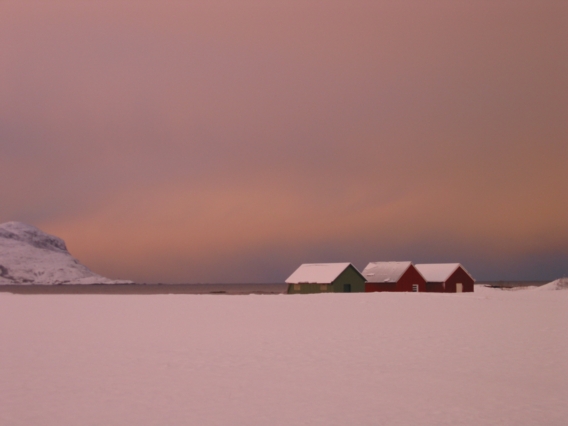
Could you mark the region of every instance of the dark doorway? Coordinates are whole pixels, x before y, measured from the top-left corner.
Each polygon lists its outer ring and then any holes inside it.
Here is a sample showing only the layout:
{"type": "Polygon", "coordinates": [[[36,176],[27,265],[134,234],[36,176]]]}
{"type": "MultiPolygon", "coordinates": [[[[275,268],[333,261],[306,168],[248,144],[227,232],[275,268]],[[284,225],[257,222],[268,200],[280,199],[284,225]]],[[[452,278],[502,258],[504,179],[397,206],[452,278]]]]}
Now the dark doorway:
{"type": "Polygon", "coordinates": [[[344,284],[343,289],[344,292],[351,292],[351,284],[344,284]]]}

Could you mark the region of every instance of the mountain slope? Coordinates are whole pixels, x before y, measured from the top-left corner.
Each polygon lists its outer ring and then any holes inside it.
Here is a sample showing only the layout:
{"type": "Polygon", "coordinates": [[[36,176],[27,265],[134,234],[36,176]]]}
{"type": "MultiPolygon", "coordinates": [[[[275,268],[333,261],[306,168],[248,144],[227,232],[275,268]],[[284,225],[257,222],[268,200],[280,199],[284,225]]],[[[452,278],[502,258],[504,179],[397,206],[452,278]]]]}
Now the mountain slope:
{"type": "Polygon", "coordinates": [[[126,283],[130,281],[120,281],[108,279],[93,272],[83,265],[68,252],[65,243],[62,239],[45,233],[35,227],[19,222],[8,222],[0,225],[0,284],[105,284],[126,283]]]}

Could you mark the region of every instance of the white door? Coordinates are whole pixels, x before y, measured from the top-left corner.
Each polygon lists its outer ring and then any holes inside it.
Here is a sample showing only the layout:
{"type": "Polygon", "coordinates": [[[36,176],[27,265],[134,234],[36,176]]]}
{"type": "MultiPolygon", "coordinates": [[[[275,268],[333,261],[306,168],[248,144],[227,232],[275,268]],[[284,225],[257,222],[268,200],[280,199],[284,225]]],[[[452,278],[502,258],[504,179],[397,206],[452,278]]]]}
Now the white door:
{"type": "Polygon", "coordinates": [[[461,283],[457,283],[456,286],[456,292],[459,293],[463,292],[463,284],[461,283]]]}

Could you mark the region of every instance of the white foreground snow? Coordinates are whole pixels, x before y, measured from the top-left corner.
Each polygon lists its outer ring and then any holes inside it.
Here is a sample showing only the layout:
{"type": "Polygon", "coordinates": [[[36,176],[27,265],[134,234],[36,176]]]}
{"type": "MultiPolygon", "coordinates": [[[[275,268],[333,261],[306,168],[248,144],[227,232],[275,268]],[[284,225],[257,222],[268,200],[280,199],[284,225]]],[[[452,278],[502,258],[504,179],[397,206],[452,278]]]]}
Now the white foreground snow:
{"type": "Polygon", "coordinates": [[[93,272],[73,258],[67,250],[65,243],[62,239],[45,233],[33,226],[17,222],[7,222],[0,225],[0,285],[5,284],[104,284],[127,283],[131,281],[120,281],[108,279],[93,272]]]}
{"type": "Polygon", "coordinates": [[[391,293],[248,296],[184,295],[43,295],[29,296],[0,293],[0,425],[286,425],[459,425],[564,426],[568,417],[568,291],[506,291],[476,287],[476,293],[453,294],[391,293]]]}

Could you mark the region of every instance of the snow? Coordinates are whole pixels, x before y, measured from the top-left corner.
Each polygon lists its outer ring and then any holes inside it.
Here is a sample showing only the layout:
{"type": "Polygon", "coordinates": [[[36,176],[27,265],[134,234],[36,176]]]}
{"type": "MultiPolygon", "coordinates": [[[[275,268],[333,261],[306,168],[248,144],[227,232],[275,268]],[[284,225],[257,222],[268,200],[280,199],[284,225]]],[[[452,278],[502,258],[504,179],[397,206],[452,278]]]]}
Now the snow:
{"type": "Polygon", "coordinates": [[[568,343],[568,291],[506,291],[478,286],[475,293],[450,294],[420,293],[370,293],[260,296],[170,295],[57,295],[23,296],[0,292],[0,424],[13,426],[106,425],[208,425],[287,426],[294,425],[533,426],[564,426],[568,417],[568,343]]]}
{"type": "Polygon", "coordinates": [[[426,280],[428,282],[445,282],[460,266],[467,274],[467,272],[460,263],[447,263],[445,264],[416,264],[415,267],[426,280]]]}
{"type": "Polygon", "coordinates": [[[59,238],[45,233],[33,226],[17,222],[8,222],[0,225],[0,284],[61,284],[65,283],[82,284],[102,284],[127,283],[131,281],[108,279],[93,272],[73,258],[67,250],[65,242],[59,238]]]}
{"type": "Polygon", "coordinates": [[[391,282],[397,282],[411,265],[410,261],[405,262],[370,262],[361,274],[366,278],[368,282],[374,283],[391,282]]]}
{"type": "Polygon", "coordinates": [[[542,286],[536,288],[540,291],[561,290],[568,290],[568,278],[564,277],[566,278],[560,278],[542,286]]]}
{"type": "Polygon", "coordinates": [[[322,263],[320,264],[303,264],[284,282],[291,284],[298,283],[330,284],[346,269],[352,264],[348,263],[322,263]]]}

